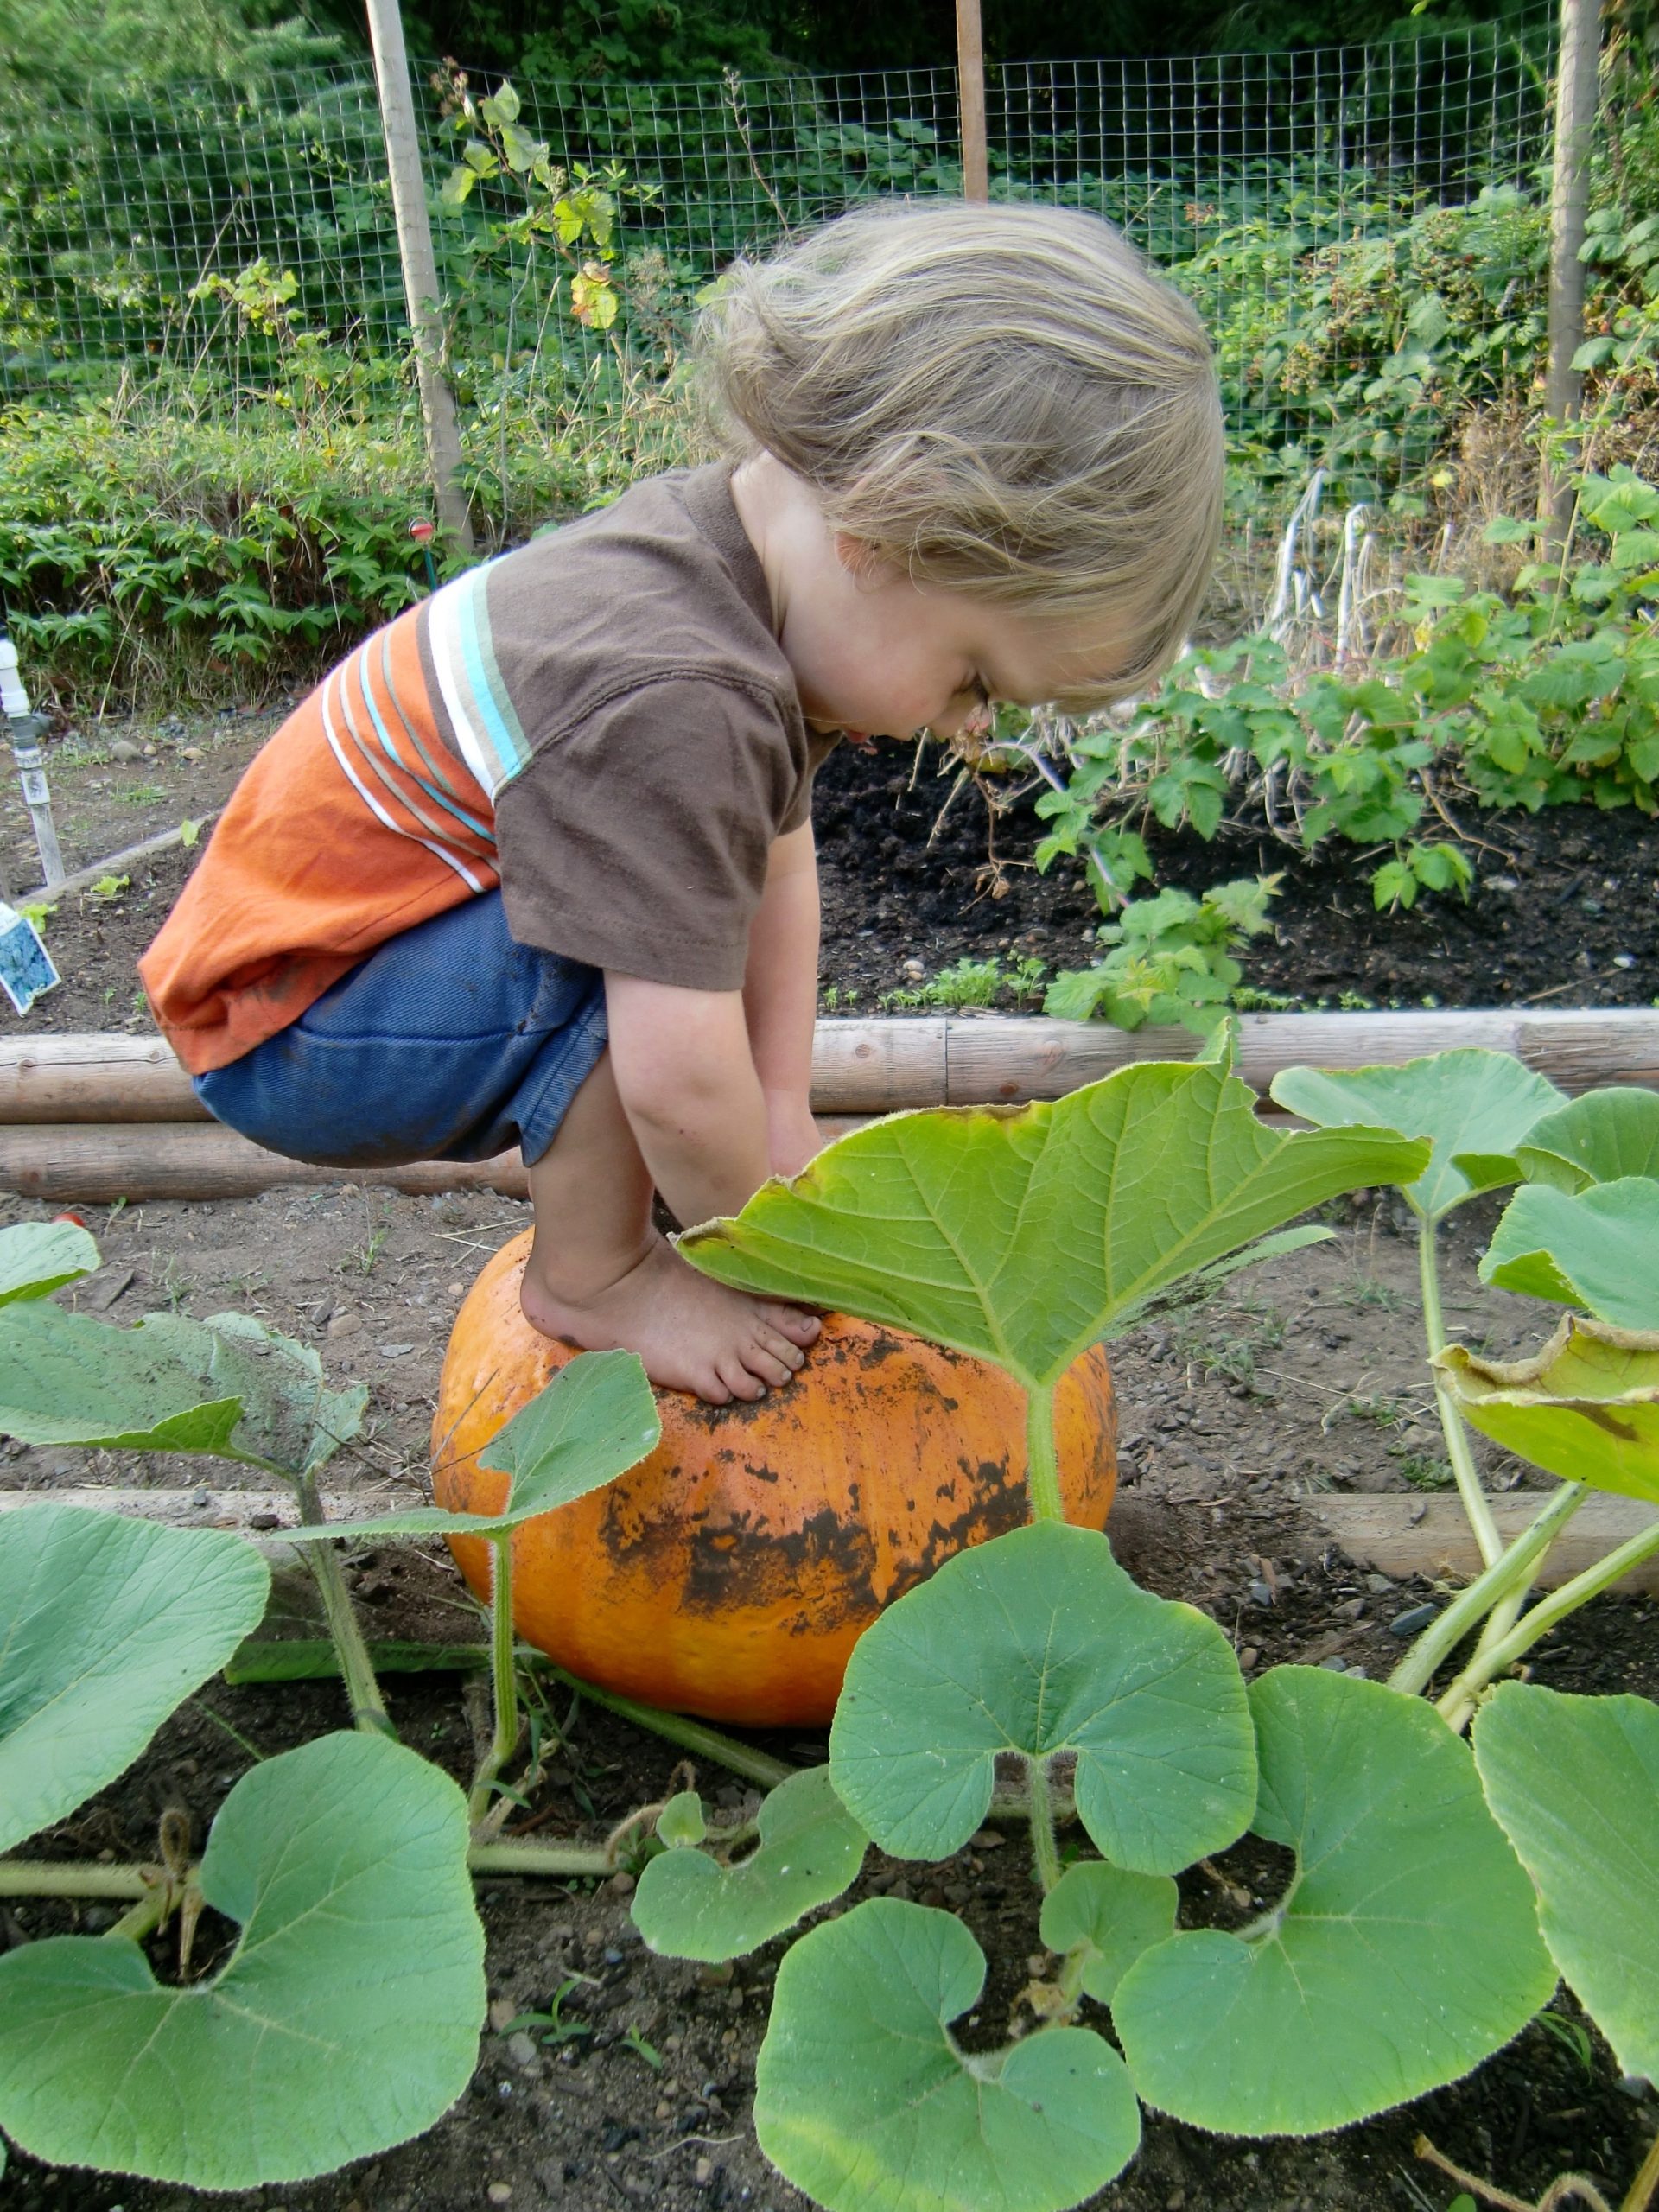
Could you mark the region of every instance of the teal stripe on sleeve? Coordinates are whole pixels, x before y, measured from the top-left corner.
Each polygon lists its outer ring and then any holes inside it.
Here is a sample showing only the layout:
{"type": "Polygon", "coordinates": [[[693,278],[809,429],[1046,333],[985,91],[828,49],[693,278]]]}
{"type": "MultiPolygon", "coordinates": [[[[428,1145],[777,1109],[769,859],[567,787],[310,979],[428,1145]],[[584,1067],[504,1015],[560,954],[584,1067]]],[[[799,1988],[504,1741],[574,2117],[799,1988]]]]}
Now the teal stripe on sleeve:
{"type": "Polygon", "coordinates": [[[467,686],[476,710],[477,720],[497,753],[502,770],[502,781],[508,780],[523,768],[530,755],[530,747],[496,662],[487,607],[487,563],[473,571],[467,580],[472,587],[458,601],[457,641],[462,655],[467,686]]]}

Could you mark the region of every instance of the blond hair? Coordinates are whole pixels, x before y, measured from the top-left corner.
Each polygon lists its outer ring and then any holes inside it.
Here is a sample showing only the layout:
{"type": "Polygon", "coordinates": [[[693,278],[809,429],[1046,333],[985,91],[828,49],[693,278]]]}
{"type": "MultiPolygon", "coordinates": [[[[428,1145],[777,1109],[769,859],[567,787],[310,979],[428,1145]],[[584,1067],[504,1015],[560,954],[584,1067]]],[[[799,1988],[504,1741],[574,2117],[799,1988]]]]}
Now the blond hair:
{"type": "Polygon", "coordinates": [[[842,216],[760,262],[735,264],[705,310],[699,333],[700,376],[721,439],[734,455],[766,450],[811,486],[830,525],[925,585],[978,595],[1032,615],[1109,615],[1123,642],[1127,664],[1077,702],[1090,705],[1141,687],[1173,658],[1198,609],[1214,557],[1220,525],[1224,435],[1210,346],[1192,307],[1102,219],[1067,209],[933,201],[874,203],[842,216]]]}

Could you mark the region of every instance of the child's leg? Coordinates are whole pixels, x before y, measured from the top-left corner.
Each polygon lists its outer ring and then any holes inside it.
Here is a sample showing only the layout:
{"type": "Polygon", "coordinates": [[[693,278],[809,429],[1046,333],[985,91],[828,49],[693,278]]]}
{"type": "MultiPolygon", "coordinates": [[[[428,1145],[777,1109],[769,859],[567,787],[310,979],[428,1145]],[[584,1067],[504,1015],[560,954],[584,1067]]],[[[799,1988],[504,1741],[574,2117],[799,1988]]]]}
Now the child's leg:
{"type": "Polygon", "coordinates": [[[819,1331],[819,1321],[804,1309],[726,1288],[693,1269],[658,1232],[652,1223],[652,1185],[624,1113],[607,1052],[588,1076],[561,1121],[551,1146],[529,1169],[537,1229],[521,1294],[525,1317],[542,1332],[594,1350],[620,1347],[638,1351],[653,1383],[692,1390],[712,1402],[756,1399],[789,1379],[819,1331]]]}

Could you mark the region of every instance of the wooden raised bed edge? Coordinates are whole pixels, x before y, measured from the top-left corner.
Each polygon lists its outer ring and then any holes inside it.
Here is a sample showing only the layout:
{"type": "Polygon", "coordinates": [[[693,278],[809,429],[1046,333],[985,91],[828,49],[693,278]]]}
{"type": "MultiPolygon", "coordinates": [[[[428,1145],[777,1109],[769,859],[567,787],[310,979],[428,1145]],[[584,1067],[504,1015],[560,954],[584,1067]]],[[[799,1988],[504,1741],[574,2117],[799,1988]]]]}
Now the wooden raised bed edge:
{"type": "MultiPolygon", "coordinates": [[[[514,1154],[480,1163],[433,1162],[346,1171],[284,1160],[213,1123],[161,1039],[86,1033],[0,1041],[0,1188],[52,1201],[238,1197],[279,1187],[348,1180],[422,1193],[481,1187],[522,1198],[528,1185],[514,1154]]],[[[937,1104],[1005,1103],[1059,1096],[1135,1061],[1193,1057],[1199,1041],[1183,1029],[1122,1032],[1107,1025],[1018,1017],[960,1015],[884,1020],[828,1019],[817,1025],[813,1103],[832,1135],[868,1116],[937,1104]]],[[[1506,1010],[1245,1015],[1240,1018],[1239,1073],[1262,1093],[1281,1068],[1299,1064],[1345,1067],[1397,1063],[1455,1045],[1508,1051],[1570,1093],[1617,1082],[1659,1088],[1659,1008],[1541,1013],[1506,1010]]]]}

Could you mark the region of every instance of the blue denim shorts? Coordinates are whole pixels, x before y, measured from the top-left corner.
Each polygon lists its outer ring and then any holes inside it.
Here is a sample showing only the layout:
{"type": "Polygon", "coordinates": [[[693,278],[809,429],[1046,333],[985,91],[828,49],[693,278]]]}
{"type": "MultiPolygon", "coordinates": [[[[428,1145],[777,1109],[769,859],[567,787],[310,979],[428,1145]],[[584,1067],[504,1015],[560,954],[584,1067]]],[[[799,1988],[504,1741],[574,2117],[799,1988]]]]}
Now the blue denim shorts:
{"type": "Polygon", "coordinates": [[[322,995],[296,1021],[232,1064],[193,1079],[196,1094],[215,1118],[267,1148],[299,1160],[340,1167],[395,1165],[423,1159],[484,1160],[518,1142],[528,1166],[546,1153],[576,1092],[604,1052],[607,1034],[601,970],[516,943],[508,933],[499,891],[470,899],[384,944],[322,995]]]}

